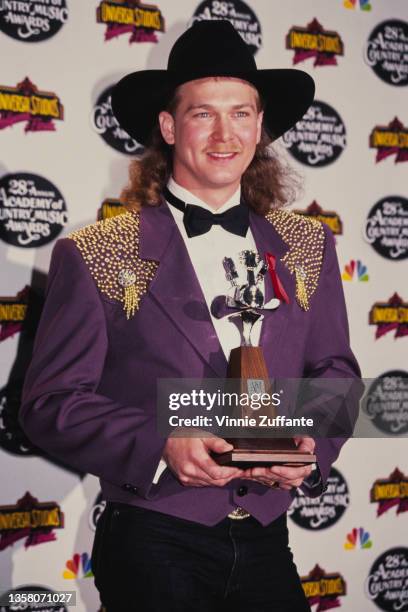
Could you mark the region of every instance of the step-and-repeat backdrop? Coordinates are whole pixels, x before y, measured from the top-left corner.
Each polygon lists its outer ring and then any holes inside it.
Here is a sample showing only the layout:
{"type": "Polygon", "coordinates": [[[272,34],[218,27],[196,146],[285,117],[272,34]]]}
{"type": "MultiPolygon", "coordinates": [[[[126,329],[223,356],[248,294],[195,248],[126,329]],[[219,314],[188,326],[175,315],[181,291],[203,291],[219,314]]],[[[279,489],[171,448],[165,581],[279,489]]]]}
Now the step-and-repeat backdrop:
{"type": "MultiPolygon", "coordinates": [[[[42,305],[51,251],[56,240],[74,229],[120,211],[118,197],[127,179],[128,162],[143,149],[118,126],[110,111],[110,87],[124,74],[137,69],[165,67],[170,46],[193,20],[229,18],[256,56],[258,68],[295,67],[309,72],[317,82],[316,100],[304,118],[275,145],[304,178],[304,192],[293,208],[305,214],[316,216],[328,224],[335,236],[349,315],[352,344],[366,378],[371,378],[363,405],[376,437],[349,441],[332,471],[326,493],[316,501],[298,494],[289,513],[292,546],[305,591],[315,612],[339,607],[348,612],[408,610],[408,442],[408,307],[408,5],[406,0],[161,0],[149,5],[135,0],[0,0],[0,256],[0,455],[2,482],[0,489],[0,592],[28,587],[54,591],[76,590],[78,611],[97,611],[100,605],[89,562],[96,522],[104,506],[97,479],[48,459],[26,439],[17,422],[21,390],[42,305]]],[[[26,610],[40,609],[31,603],[26,610]]]]}

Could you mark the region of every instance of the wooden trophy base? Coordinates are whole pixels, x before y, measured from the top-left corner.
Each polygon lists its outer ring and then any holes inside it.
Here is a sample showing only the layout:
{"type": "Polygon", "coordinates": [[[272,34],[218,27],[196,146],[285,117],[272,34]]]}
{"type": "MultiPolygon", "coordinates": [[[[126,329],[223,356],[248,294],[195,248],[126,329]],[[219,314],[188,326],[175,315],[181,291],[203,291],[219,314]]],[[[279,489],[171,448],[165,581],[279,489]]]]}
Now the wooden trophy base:
{"type": "MultiPolygon", "coordinates": [[[[265,436],[265,429],[260,430],[260,436],[256,438],[257,428],[251,428],[251,438],[226,438],[234,446],[233,450],[220,454],[214,455],[214,460],[221,465],[237,466],[243,468],[269,466],[277,464],[301,466],[316,462],[316,455],[299,451],[293,438],[288,437],[261,437],[261,433],[265,436]]],[[[227,377],[233,379],[239,379],[239,392],[250,394],[255,393],[273,393],[265,361],[261,347],[242,346],[232,349],[228,366],[227,377]]],[[[276,415],[276,409],[272,404],[266,407],[268,414],[273,419],[276,415]]],[[[249,415],[254,416],[252,409],[245,407],[242,411],[241,416],[249,415]]]]}
{"type": "Polygon", "coordinates": [[[230,451],[217,455],[216,462],[221,465],[225,465],[237,467],[244,469],[252,467],[265,467],[278,464],[282,465],[297,466],[307,465],[316,462],[316,455],[304,452],[298,450],[293,438],[227,438],[227,441],[233,444],[234,448],[230,451]]]}

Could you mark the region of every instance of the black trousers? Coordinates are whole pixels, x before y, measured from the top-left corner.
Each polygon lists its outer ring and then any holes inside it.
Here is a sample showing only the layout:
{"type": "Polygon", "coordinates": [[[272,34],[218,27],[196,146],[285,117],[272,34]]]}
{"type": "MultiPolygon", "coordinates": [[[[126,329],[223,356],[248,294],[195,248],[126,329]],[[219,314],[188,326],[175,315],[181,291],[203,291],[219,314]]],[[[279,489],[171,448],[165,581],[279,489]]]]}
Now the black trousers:
{"type": "Polygon", "coordinates": [[[98,521],[92,553],[92,567],[102,603],[109,612],[289,612],[310,612],[288,544],[286,513],[265,528],[252,517],[242,520],[232,520],[228,518],[211,527],[125,504],[108,502],[98,521]]]}

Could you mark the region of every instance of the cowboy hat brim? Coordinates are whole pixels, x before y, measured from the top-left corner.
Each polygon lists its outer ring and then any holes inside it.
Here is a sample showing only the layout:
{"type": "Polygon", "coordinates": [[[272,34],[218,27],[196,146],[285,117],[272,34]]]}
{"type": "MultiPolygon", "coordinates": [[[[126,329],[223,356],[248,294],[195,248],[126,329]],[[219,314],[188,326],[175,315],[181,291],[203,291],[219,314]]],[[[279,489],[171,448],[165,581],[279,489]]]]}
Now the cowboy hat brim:
{"type": "Polygon", "coordinates": [[[296,124],[303,116],[313,101],[315,90],[314,80],[306,72],[295,69],[260,69],[253,71],[229,71],[225,74],[210,68],[208,71],[180,72],[176,73],[166,70],[148,70],[135,72],[127,75],[118,82],[112,90],[111,99],[112,111],[120,125],[130,136],[143,145],[148,144],[152,130],[158,123],[158,114],[165,109],[178,86],[186,82],[206,77],[223,76],[239,78],[252,84],[259,92],[264,103],[264,125],[271,141],[275,140],[296,124]]]}

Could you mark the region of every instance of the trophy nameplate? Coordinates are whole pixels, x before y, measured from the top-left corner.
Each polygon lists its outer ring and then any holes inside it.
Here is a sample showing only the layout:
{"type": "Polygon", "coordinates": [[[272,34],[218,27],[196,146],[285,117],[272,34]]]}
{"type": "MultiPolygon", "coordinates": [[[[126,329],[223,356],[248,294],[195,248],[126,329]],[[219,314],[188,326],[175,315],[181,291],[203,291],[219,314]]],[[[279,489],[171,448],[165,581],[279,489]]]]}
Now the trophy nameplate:
{"type": "MultiPolygon", "coordinates": [[[[238,325],[241,335],[241,345],[231,350],[226,378],[239,387],[237,391],[241,393],[267,393],[272,396],[273,390],[261,346],[252,346],[251,333],[254,324],[263,317],[262,311],[273,310],[279,306],[280,300],[275,298],[265,304],[262,288],[267,266],[255,251],[241,251],[240,256],[240,263],[246,267],[246,283],[240,284],[235,264],[231,258],[224,258],[223,263],[227,278],[231,283],[232,295],[226,296],[226,304],[236,311],[227,317],[238,325]]],[[[237,466],[244,469],[257,466],[270,466],[275,464],[296,465],[304,465],[316,462],[316,455],[298,450],[295,440],[291,437],[280,437],[276,435],[277,431],[270,428],[271,437],[265,437],[265,430],[262,430],[262,436],[256,437],[257,430],[251,427],[251,437],[226,438],[234,447],[231,451],[214,455],[215,461],[221,465],[237,466]]],[[[275,418],[277,409],[271,404],[265,408],[269,417],[275,418]]],[[[243,417],[251,411],[251,407],[240,407],[239,411],[243,417]]]]}

